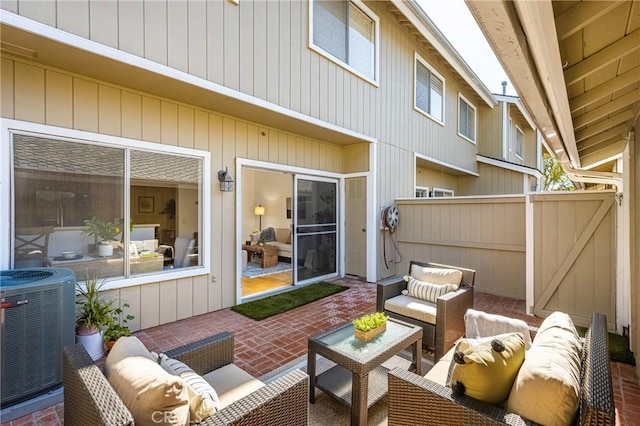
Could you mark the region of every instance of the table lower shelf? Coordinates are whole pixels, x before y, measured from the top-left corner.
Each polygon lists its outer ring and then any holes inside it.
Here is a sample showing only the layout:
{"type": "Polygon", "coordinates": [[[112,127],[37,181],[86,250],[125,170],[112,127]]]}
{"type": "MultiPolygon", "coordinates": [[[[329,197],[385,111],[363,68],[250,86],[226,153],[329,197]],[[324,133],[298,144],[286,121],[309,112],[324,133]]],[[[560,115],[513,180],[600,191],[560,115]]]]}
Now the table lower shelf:
{"type": "MultiPolygon", "coordinates": [[[[317,376],[316,381],[316,387],[335,398],[340,402],[350,407],[352,402],[352,372],[339,365],[335,366],[317,376]]],[[[388,383],[387,374],[389,370],[381,365],[369,373],[368,380],[368,396],[367,407],[369,408],[379,400],[387,393],[388,383]]]]}

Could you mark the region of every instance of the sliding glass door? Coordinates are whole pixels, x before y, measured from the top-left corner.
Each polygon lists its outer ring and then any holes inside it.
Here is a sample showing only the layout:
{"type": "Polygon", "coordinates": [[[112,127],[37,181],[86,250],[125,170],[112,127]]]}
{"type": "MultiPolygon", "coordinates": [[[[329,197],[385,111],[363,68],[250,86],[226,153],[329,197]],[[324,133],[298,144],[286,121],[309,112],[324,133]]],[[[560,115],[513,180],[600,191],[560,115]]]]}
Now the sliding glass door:
{"type": "Polygon", "coordinates": [[[312,280],[316,281],[321,277],[335,276],[337,271],[337,251],[338,245],[337,224],[338,210],[337,206],[338,194],[338,181],[334,179],[327,179],[309,176],[295,175],[294,180],[294,216],[293,231],[294,245],[293,260],[294,284],[303,284],[312,280]]]}

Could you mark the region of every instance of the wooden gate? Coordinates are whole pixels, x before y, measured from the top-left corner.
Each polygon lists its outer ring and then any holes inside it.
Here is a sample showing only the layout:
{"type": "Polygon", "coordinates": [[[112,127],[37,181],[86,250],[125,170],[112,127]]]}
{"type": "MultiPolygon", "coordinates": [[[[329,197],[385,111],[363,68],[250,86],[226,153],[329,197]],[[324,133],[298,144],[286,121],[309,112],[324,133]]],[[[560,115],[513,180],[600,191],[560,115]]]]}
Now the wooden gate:
{"type": "Polygon", "coordinates": [[[528,197],[532,205],[533,243],[532,264],[533,272],[533,302],[532,313],[538,316],[545,317],[556,310],[561,310],[571,315],[576,324],[588,325],[592,311],[606,314],[609,329],[615,329],[616,310],[615,281],[616,274],[615,209],[615,192],[596,191],[589,192],[532,194],[528,197]]]}

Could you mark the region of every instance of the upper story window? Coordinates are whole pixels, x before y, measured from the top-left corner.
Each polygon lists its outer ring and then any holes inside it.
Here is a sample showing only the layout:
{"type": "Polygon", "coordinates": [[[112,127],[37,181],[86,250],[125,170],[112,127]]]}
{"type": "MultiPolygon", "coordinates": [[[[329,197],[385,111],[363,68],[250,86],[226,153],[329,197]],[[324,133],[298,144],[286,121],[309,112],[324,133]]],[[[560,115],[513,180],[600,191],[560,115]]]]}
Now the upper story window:
{"type": "Polygon", "coordinates": [[[205,221],[204,206],[209,205],[208,152],[141,142],[132,147],[125,142],[109,143],[36,135],[12,133],[13,157],[13,224],[12,264],[15,269],[37,267],[65,267],[74,271],[78,282],[97,273],[100,279],[117,277],[126,279],[152,274],[161,274],[192,267],[202,267],[205,251],[197,236],[202,236],[205,221]]]}
{"type": "Polygon", "coordinates": [[[425,114],[439,123],[444,125],[444,105],[445,79],[431,67],[427,63],[427,62],[416,53],[415,58],[415,90],[414,107],[419,111],[425,114]]]}
{"type": "Polygon", "coordinates": [[[518,156],[521,160],[523,157],[523,142],[524,136],[522,131],[517,125],[516,127],[516,132],[515,136],[514,149],[516,156],[518,156]]]}
{"type": "Polygon", "coordinates": [[[458,99],[458,134],[464,138],[474,143],[476,142],[476,108],[461,94],[459,94],[458,99]]]}
{"type": "Polygon", "coordinates": [[[310,23],[312,22],[311,28],[310,47],[371,82],[375,84],[378,78],[377,74],[378,60],[378,36],[379,18],[375,15],[360,1],[316,1],[312,3],[310,23]]]}

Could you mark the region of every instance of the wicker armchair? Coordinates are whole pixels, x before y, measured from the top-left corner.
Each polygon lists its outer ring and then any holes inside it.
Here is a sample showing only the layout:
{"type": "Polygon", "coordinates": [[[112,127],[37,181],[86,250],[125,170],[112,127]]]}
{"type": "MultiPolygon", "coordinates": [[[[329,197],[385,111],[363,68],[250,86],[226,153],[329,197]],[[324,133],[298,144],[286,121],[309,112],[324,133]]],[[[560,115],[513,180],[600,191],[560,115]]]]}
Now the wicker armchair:
{"type": "MultiPolygon", "coordinates": [[[[133,417],[101,371],[93,362],[82,345],[72,345],[64,348],[63,380],[64,384],[64,425],[78,426],[91,425],[134,425],[133,417]]],[[[289,373],[215,413],[201,422],[200,425],[308,425],[309,376],[298,369],[289,373]]],[[[180,360],[202,375],[233,362],[234,350],[234,338],[232,333],[224,332],[175,349],[167,352],[167,356],[180,360]]]]}
{"type": "MultiPolygon", "coordinates": [[[[508,413],[500,408],[466,396],[453,396],[451,388],[442,386],[430,380],[410,372],[399,369],[395,369],[389,372],[388,413],[388,426],[413,424],[428,425],[462,424],[503,425],[532,425],[536,424],[513,413],[508,413]]],[[[609,357],[609,347],[605,316],[601,314],[593,314],[590,327],[584,339],[582,356],[578,412],[575,423],[579,425],[615,425],[615,409],[609,357]]]]}
{"type": "Polygon", "coordinates": [[[468,308],[473,308],[475,270],[453,266],[434,263],[426,263],[412,260],[409,265],[409,274],[413,265],[418,265],[428,267],[456,269],[462,271],[462,280],[458,291],[448,293],[437,299],[436,308],[436,323],[433,324],[385,310],[385,301],[401,294],[402,290],[407,289],[407,284],[402,277],[393,277],[377,282],[377,311],[384,312],[393,317],[412,324],[423,327],[423,346],[433,348],[435,363],[439,360],[449,348],[453,346],[456,340],[463,336],[465,331],[464,315],[468,308]]]}

